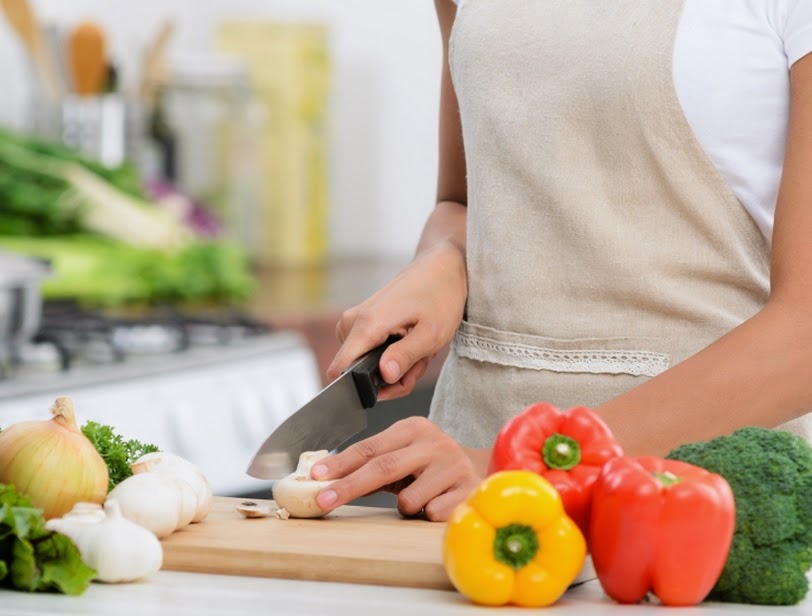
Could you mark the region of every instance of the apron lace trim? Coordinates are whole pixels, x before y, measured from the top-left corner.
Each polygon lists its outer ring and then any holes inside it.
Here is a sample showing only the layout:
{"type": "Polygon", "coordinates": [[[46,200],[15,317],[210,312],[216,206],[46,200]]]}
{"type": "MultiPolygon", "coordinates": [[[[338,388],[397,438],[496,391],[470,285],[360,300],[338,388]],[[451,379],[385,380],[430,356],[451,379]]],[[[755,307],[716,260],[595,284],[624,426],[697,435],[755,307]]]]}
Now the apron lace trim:
{"type": "Polygon", "coordinates": [[[537,370],[545,370],[562,373],[629,374],[635,376],[655,376],[668,368],[670,362],[668,354],[645,351],[588,349],[562,350],[493,340],[458,330],[453,343],[454,349],[458,356],[478,361],[508,366],[537,370]]]}

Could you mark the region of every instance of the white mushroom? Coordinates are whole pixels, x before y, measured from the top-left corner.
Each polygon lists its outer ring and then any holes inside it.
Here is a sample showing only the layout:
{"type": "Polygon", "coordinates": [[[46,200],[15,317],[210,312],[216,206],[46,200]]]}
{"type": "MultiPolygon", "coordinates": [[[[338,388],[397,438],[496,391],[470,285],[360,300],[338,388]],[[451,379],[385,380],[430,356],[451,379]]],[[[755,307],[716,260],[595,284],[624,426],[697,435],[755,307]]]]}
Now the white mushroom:
{"type": "Polygon", "coordinates": [[[273,510],[270,505],[258,503],[253,501],[242,501],[235,506],[236,510],[246,518],[259,518],[271,516],[273,510]]]}
{"type": "Polygon", "coordinates": [[[286,510],[290,517],[299,518],[313,518],[324,517],[328,512],[320,507],[316,501],[316,494],[335,480],[325,481],[313,480],[310,476],[311,467],[318,461],[329,455],[328,451],[323,450],[312,452],[305,452],[300,455],[296,471],[274,483],[273,490],[273,497],[278,506],[286,510]]]}

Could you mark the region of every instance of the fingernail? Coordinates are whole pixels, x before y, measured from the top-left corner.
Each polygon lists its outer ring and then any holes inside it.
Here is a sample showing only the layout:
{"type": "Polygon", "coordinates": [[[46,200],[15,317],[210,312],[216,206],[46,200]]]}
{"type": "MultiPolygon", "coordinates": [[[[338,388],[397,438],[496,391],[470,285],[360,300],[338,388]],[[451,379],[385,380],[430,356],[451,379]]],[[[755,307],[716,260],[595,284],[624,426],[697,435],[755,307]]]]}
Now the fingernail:
{"type": "Polygon", "coordinates": [[[311,468],[311,476],[315,479],[321,479],[325,477],[328,472],[328,468],[323,464],[317,464],[311,468]]]}
{"type": "Polygon", "coordinates": [[[391,360],[386,363],[386,370],[389,376],[389,380],[393,382],[399,380],[401,376],[400,371],[399,365],[393,360],[391,360]]]}
{"type": "Polygon", "coordinates": [[[320,493],[317,497],[317,501],[320,507],[325,508],[325,509],[330,507],[336,502],[338,497],[336,492],[332,490],[327,490],[320,493]]]}

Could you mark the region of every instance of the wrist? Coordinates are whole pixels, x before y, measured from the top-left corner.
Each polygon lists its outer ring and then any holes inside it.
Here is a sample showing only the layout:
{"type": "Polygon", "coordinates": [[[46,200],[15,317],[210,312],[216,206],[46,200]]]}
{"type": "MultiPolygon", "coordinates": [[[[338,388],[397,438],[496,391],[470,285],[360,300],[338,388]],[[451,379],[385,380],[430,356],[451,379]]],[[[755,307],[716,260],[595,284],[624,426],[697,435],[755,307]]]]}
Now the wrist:
{"type": "Polygon", "coordinates": [[[482,478],[486,478],[492,450],[488,448],[462,448],[471,461],[474,467],[476,474],[482,478]]]}

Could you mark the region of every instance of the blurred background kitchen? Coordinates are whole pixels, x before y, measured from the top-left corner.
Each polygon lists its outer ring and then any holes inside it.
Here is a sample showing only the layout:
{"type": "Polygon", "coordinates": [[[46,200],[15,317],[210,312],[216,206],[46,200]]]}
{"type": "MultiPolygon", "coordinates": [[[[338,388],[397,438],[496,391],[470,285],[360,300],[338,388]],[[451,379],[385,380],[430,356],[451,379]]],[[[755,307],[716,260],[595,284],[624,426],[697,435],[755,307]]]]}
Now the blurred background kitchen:
{"type": "MultiPolygon", "coordinates": [[[[366,298],[408,261],[434,200],[440,44],[432,3],[409,0],[167,0],[130,3],[95,0],[0,0],[0,286],[0,426],[45,414],[55,395],[73,395],[80,418],[115,425],[123,434],[151,442],[198,462],[220,494],[261,494],[266,485],[243,474],[252,453],[270,431],[324,385],[324,370],[337,349],[333,328],[342,310],[366,298]]],[[[422,387],[404,401],[384,403],[370,413],[370,434],[404,415],[426,413],[439,358],[422,387]]]]}

